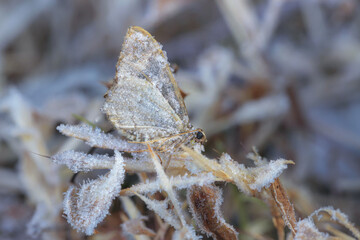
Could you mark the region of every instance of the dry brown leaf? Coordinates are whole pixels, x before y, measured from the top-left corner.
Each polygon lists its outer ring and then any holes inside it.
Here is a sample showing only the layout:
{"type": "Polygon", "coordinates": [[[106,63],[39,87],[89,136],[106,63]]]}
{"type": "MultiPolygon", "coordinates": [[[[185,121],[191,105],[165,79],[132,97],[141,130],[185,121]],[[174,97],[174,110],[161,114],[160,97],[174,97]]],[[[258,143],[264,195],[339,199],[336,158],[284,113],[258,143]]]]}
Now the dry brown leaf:
{"type": "Polygon", "coordinates": [[[289,199],[284,188],[282,186],[279,179],[277,178],[270,186],[270,190],[273,197],[276,203],[276,204],[280,211],[284,221],[286,224],[290,229],[293,235],[293,237],[296,233],[295,226],[296,228],[296,220],[294,208],[289,199]]]}
{"type": "Polygon", "coordinates": [[[198,225],[204,233],[211,236],[215,239],[219,240],[221,239],[228,240],[237,239],[237,233],[232,226],[226,223],[220,211],[220,206],[222,201],[221,190],[213,185],[201,186],[197,186],[195,185],[189,189],[188,194],[188,202],[192,213],[198,225]]]}
{"type": "Polygon", "coordinates": [[[280,240],[284,240],[285,235],[284,226],[285,228],[285,223],[283,219],[279,208],[276,202],[273,198],[269,197],[268,196],[265,200],[269,205],[272,217],[273,217],[272,220],[274,225],[277,230],[278,239],[280,240]]]}

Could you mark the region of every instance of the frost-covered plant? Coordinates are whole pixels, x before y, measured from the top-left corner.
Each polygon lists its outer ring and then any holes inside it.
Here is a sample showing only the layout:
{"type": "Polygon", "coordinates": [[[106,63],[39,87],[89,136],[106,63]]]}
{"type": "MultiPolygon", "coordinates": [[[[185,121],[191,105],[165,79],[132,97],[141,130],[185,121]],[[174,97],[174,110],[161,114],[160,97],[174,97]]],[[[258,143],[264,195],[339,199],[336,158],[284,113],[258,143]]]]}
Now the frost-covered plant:
{"type": "Polygon", "coordinates": [[[71,186],[65,195],[64,208],[68,221],[74,228],[91,235],[99,222],[103,220],[108,212],[112,199],[119,194],[123,196],[138,196],[147,204],[148,208],[154,211],[166,222],[179,231],[192,238],[196,236],[182,208],[176,191],[183,189],[188,189],[188,202],[198,227],[204,232],[211,236],[220,234],[208,226],[209,221],[203,218],[207,214],[214,216],[213,223],[222,226],[217,230],[222,229],[221,234],[231,234],[236,237],[236,231],[226,223],[220,212],[221,197],[221,190],[211,184],[217,181],[232,182],[244,193],[255,196],[265,190],[272,184],[291,161],[281,159],[268,162],[255,155],[249,156],[256,160],[254,168],[246,168],[243,164],[239,164],[232,160],[229,155],[225,154],[219,160],[210,160],[197,151],[187,147],[183,146],[181,151],[173,155],[170,163],[166,169],[161,163],[164,159],[159,158],[167,155],[157,153],[148,143],[146,149],[139,144],[126,142],[122,139],[111,134],[102,132],[98,127],[94,129],[87,125],[70,126],[61,124],[57,129],[63,134],[85,140],[88,145],[115,150],[115,156],[111,157],[106,155],[80,153],[72,150],[56,154],[52,158],[57,163],[66,165],[75,172],[96,169],[112,169],[108,174],[98,179],[85,183],[78,188],[71,186]],[[145,179],[141,182],[121,191],[120,187],[124,179],[124,171],[139,173],[156,173],[156,177],[152,179],[145,179]],[[159,200],[148,197],[157,192],[163,192],[167,197],[163,200],[159,200]],[[123,157],[119,151],[132,151],[133,158],[123,157]],[[202,201],[210,207],[203,209],[198,207],[197,201],[202,201]],[[135,151],[147,150],[147,152],[135,152],[135,151]]]}
{"type": "Polygon", "coordinates": [[[72,227],[91,236],[95,229],[108,213],[113,199],[119,196],[127,213],[127,221],[123,224],[121,229],[131,235],[144,234],[161,238],[169,227],[174,227],[173,239],[198,239],[197,230],[216,239],[236,239],[238,233],[230,224],[226,223],[220,209],[223,197],[221,189],[214,184],[218,182],[233,183],[242,193],[264,200],[270,207],[274,222],[280,239],[284,239],[284,229],[285,225],[290,229],[292,236],[302,236],[303,225],[309,229],[315,229],[310,225],[296,219],[294,209],[278,178],[292,161],[283,159],[268,161],[260,157],[255,151],[247,156],[254,162],[254,167],[248,167],[233,160],[228,154],[224,154],[218,159],[210,159],[202,154],[202,143],[206,140],[202,130],[195,128],[190,124],[181,93],[172,74],[165,54],[153,37],[142,28],[132,27],[128,32],[119,58],[115,80],[109,85],[110,89],[105,96],[106,100],[102,110],[123,136],[104,132],[99,128],[86,125],[61,125],[56,128],[64,135],[81,139],[92,147],[114,150],[114,156],[95,154],[87,154],[72,150],[59,153],[51,157],[55,163],[67,165],[74,172],[102,169],[110,169],[108,173],[95,180],[85,182],[79,187],[71,186],[65,194],[64,205],[65,216],[72,227]],[[160,222],[162,231],[156,232],[146,227],[143,222],[147,218],[142,216],[128,197],[137,196],[165,222],[160,222]],[[140,182],[125,189],[121,189],[126,172],[139,174],[140,182]],[[186,201],[190,211],[183,208],[184,204],[178,194],[180,189],[187,191],[186,201]],[[190,214],[195,218],[194,224],[190,218],[190,214]],[[161,198],[153,197],[160,192],[161,198]],[[124,155],[126,151],[130,156],[124,155]]]}

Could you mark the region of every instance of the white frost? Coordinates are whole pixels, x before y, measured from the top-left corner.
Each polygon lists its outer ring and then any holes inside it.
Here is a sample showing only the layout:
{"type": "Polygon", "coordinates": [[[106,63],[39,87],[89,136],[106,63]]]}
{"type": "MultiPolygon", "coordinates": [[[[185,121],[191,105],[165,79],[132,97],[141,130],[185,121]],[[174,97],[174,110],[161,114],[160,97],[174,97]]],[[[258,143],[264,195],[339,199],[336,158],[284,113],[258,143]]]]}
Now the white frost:
{"type": "MultiPolygon", "coordinates": [[[[172,177],[169,180],[170,184],[174,187],[179,190],[181,189],[185,189],[191,187],[192,185],[196,185],[201,186],[210,184],[216,181],[216,179],[213,175],[212,173],[204,173],[206,174],[201,174],[197,176],[188,176],[188,175],[172,177]]],[[[148,193],[154,193],[160,190],[164,190],[159,179],[156,180],[151,182],[149,182],[141,183],[131,187],[131,191],[143,194],[148,193]]]]}
{"type": "Polygon", "coordinates": [[[148,208],[152,210],[157,214],[164,220],[171,225],[176,229],[180,229],[181,227],[180,221],[179,221],[177,216],[174,213],[168,206],[169,202],[169,198],[162,201],[154,200],[152,200],[144,196],[140,195],[138,195],[146,204],[148,208]]]}
{"type": "Polygon", "coordinates": [[[87,154],[79,152],[72,150],[68,150],[70,151],[65,151],[54,155],[50,158],[56,163],[59,164],[63,164],[65,165],[74,172],[85,171],[89,171],[93,169],[111,169],[115,162],[115,158],[107,155],[91,154],[87,154]]]}
{"type": "Polygon", "coordinates": [[[105,133],[99,128],[94,128],[90,126],[85,124],[77,125],[68,125],[62,124],[57,127],[58,131],[67,136],[74,137],[86,141],[87,144],[93,147],[96,147],[110,149],[115,149],[119,151],[135,151],[143,149],[144,147],[143,145],[131,143],[116,137],[109,133],[105,133]]]}
{"type": "Polygon", "coordinates": [[[297,223],[296,228],[296,235],[294,236],[294,240],[304,240],[311,239],[324,240],[329,238],[329,235],[321,232],[317,229],[312,220],[308,218],[305,218],[297,223]]]}
{"type": "Polygon", "coordinates": [[[288,160],[280,159],[279,159],[275,161],[273,160],[271,161],[267,164],[259,167],[253,168],[255,175],[255,182],[251,184],[249,184],[249,187],[253,190],[257,189],[256,190],[260,192],[262,188],[267,187],[272,183],[273,183],[275,179],[279,177],[281,174],[287,167],[288,160]]]}

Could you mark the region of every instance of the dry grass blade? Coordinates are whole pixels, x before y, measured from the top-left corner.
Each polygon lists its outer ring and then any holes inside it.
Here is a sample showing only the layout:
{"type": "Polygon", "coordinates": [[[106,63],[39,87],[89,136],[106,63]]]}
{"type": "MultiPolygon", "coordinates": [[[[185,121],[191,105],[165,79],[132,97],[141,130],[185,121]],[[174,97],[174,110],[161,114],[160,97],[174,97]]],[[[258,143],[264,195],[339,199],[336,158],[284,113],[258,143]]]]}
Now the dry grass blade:
{"type": "Polygon", "coordinates": [[[285,223],[280,210],[274,198],[273,198],[268,195],[267,194],[265,200],[269,205],[270,209],[273,223],[277,231],[278,239],[280,240],[284,240],[285,238],[285,233],[284,226],[285,228],[285,223]]]}
{"type": "Polygon", "coordinates": [[[283,218],[286,224],[290,229],[294,237],[296,233],[296,220],[294,208],[289,199],[284,188],[282,186],[279,179],[278,178],[271,184],[270,189],[271,193],[277,205],[281,212],[283,218]]]}

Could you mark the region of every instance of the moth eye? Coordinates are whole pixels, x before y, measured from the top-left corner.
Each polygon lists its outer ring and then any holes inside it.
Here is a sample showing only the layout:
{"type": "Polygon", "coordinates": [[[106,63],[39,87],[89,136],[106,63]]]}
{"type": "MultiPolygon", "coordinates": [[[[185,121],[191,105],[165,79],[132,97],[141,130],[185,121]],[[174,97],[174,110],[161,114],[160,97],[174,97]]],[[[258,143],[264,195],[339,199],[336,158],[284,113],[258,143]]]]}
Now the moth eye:
{"type": "Polygon", "coordinates": [[[204,134],[200,131],[199,130],[196,134],[196,138],[200,140],[204,137],[204,134]]]}

